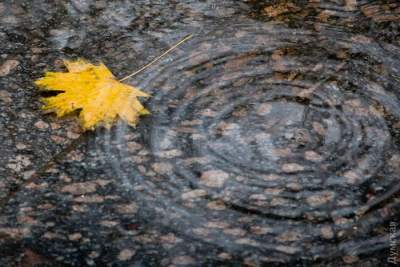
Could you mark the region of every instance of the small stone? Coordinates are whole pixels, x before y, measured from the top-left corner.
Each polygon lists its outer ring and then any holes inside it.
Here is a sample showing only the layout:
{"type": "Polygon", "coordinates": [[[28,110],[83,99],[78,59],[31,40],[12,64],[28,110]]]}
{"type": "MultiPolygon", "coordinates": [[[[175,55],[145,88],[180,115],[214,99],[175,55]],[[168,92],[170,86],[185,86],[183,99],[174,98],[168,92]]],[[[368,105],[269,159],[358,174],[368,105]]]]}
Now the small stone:
{"type": "Polygon", "coordinates": [[[321,161],[323,159],[321,155],[320,155],[314,151],[306,151],[305,154],[305,158],[308,160],[317,162],[315,161],[321,161]]]}
{"type": "Polygon", "coordinates": [[[195,264],[195,260],[192,257],[188,256],[177,256],[179,257],[175,257],[172,262],[174,263],[172,264],[181,265],[186,265],[195,264]]]}
{"type": "Polygon", "coordinates": [[[91,258],[96,258],[100,256],[101,255],[97,252],[95,251],[91,251],[93,252],[90,252],[88,256],[91,258]]]}
{"type": "Polygon", "coordinates": [[[276,247],[276,250],[283,252],[287,254],[296,254],[294,253],[299,252],[299,248],[295,247],[280,245],[276,247]]]}
{"type": "Polygon", "coordinates": [[[60,180],[65,181],[63,182],[70,183],[72,180],[73,179],[65,174],[61,174],[60,176],[60,180]]]}
{"type": "Polygon", "coordinates": [[[88,207],[85,205],[72,205],[72,210],[78,212],[86,212],[88,211],[88,207]]]}
{"type": "Polygon", "coordinates": [[[252,194],[254,195],[250,195],[249,199],[251,200],[264,201],[268,198],[264,195],[262,194],[252,194]]]}
{"type": "Polygon", "coordinates": [[[347,183],[352,184],[356,184],[360,182],[361,182],[362,178],[354,171],[349,171],[343,174],[345,175],[342,175],[346,178],[347,182],[347,183]]]}
{"type": "Polygon", "coordinates": [[[0,101],[4,102],[5,103],[11,103],[12,101],[11,94],[8,92],[4,90],[0,90],[0,101]]]}
{"type": "Polygon", "coordinates": [[[252,226],[250,229],[251,232],[257,235],[263,235],[268,233],[272,233],[273,231],[273,229],[268,227],[252,226]]]}
{"type": "MultiPolygon", "coordinates": [[[[81,183],[75,183],[68,185],[64,186],[61,190],[61,192],[67,192],[76,195],[81,195],[89,193],[95,192],[96,190],[99,186],[103,187],[110,183],[112,181],[101,179],[97,179],[99,180],[95,180],[81,183]]],[[[65,178],[65,176],[62,177],[65,178]]]]}
{"type": "Polygon", "coordinates": [[[208,193],[204,190],[200,189],[196,189],[188,192],[183,193],[181,197],[182,197],[183,200],[186,200],[196,198],[197,198],[208,195],[206,194],[208,193]]]}
{"type": "Polygon", "coordinates": [[[54,222],[48,222],[44,225],[46,225],[46,227],[51,228],[49,227],[53,227],[57,224],[54,222]]]}
{"type": "Polygon", "coordinates": [[[76,133],[72,131],[67,131],[67,137],[70,139],[76,139],[80,137],[80,134],[78,133],[76,133]]]}
{"type": "Polygon", "coordinates": [[[235,241],[236,244],[245,245],[255,246],[259,246],[259,244],[254,240],[247,238],[240,238],[235,241]]]}
{"type": "Polygon", "coordinates": [[[167,243],[171,243],[173,244],[177,242],[177,239],[175,235],[171,233],[170,234],[164,235],[160,237],[161,241],[167,243]]]}
{"type": "Polygon", "coordinates": [[[322,136],[325,136],[326,131],[324,127],[321,123],[315,122],[313,122],[313,130],[317,133],[322,136]]]}
{"type": "Polygon", "coordinates": [[[394,154],[389,160],[389,165],[393,168],[400,169],[400,155],[398,154],[394,154]]]}
{"type": "Polygon", "coordinates": [[[32,53],[37,54],[39,54],[43,52],[43,49],[39,47],[35,47],[31,48],[32,53]]]}
{"type": "Polygon", "coordinates": [[[117,223],[119,222],[108,220],[104,220],[99,223],[99,224],[106,227],[113,227],[119,224],[117,223]]]}
{"type": "Polygon", "coordinates": [[[167,135],[159,141],[159,147],[164,150],[165,150],[171,147],[173,143],[171,139],[170,135],[167,135]]]}
{"type": "Polygon", "coordinates": [[[83,236],[79,233],[75,233],[73,234],[72,234],[68,236],[69,240],[74,241],[80,240],[82,237],[83,236]]]}
{"type": "Polygon", "coordinates": [[[124,261],[130,260],[135,254],[135,251],[130,249],[124,249],[119,253],[118,258],[119,260],[124,261]]]}
{"type": "Polygon", "coordinates": [[[195,134],[197,130],[193,128],[189,127],[180,127],[176,128],[176,130],[177,132],[182,133],[195,134]]]}
{"type": "Polygon", "coordinates": [[[31,163],[30,159],[26,156],[22,155],[19,155],[15,158],[9,161],[11,162],[7,164],[7,167],[14,170],[14,171],[19,172],[28,166],[32,164],[31,163]]]}
{"type": "Polygon", "coordinates": [[[278,50],[274,50],[272,53],[271,58],[273,61],[281,61],[282,59],[282,55],[283,57],[284,53],[281,49],[276,49],[278,50]]]}
{"type": "Polygon", "coordinates": [[[284,189],[278,188],[266,188],[264,191],[265,194],[268,195],[279,195],[283,190],[284,189]]]}
{"type": "Polygon", "coordinates": [[[203,172],[200,179],[203,180],[200,182],[209,187],[222,187],[225,182],[229,177],[229,175],[223,171],[219,170],[212,170],[204,172],[203,172]]]}
{"type": "Polygon", "coordinates": [[[142,145],[136,142],[132,141],[129,142],[128,141],[126,145],[128,149],[128,151],[132,152],[140,150],[142,147],[142,145]]]}
{"type": "Polygon", "coordinates": [[[54,123],[50,123],[52,129],[55,130],[62,128],[60,127],[62,126],[58,123],[56,123],[52,122],[54,123]]]}
{"type": "Polygon", "coordinates": [[[3,237],[7,237],[17,240],[15,239],[20,239],[26,237],[29,233],[30,235],[30,230],[27,228],[11,228],[5,227],[7,228],[0,228],[0,236],[3,237]]]}
{"type": "Polygon", "coordinates": [[[56,143],[57,144],[61,144],[65,143],[66,139],[65,141],[65,138],[55,135],[52,135],[51,134],[50,139],[56,143]]]}
{"type": "Polygon", "coordinates": [[[276,238],[279,242],[289,242],[296,241],[301,239],[301,237],[300,233],[293,231],[287,231],[285,232],[276,238]]]}
{"type": "Polygon", "coordinates": [[[325,192],[319,193],[311,196],[306,199],[307,203],[313,207],[318,206],[325,204],[329,202],[333,199],[335,193],[328,191],[325,192]]]}
{"type": "Polygon", "coordinates": [[[210,159],[205,157],[191,157],[193,158],[188,158],[184,160],[185,165],[191,165],[196,163],[201,164],[206,164],[210,162],[210,159]]]}
{"type": "Polygon", "coordinates": [[[226,229],[223,231],[226,235],[227,234],[235,236],[244,236],[246,233],[246,231],[239,228],[232,228],[228,229],[226,229]]]}
{"type": "Polygon", "coordinates": [[[15,60],[6,60],[0,67],[0,77],[6,76],[7,75],[14,69],[19,65],[19,61],[15,60]]]}
{"type": "Polygon", "coordinates": [[[267,175],[261,175],[261,178],[266,181],[275,181],[279,179],[279,176],[275,174],[271,174],[267,175]]]}
{"type": "Polygon", "coordinates": [[[303,169],[305,168],[301,165],[294,163],[286,163],[288,164],[283,164],[282,169],[285,172],[291,173],[301,171],[305,170],[303,169]]]}
{"type": "Polygon", "coordinates": [[[75,161],[81,161],[83,160],[84,154],[79,151],[71,151],[71,152],[67,154],[67,158],[70,160],[75,161]]]}
{"type": "Polygon", "coordinates": [[[343,256],[342,259],[346,264],[352,264],[360,260],[359,259],[357,256],[353,255],[345,255],[347,256],[343,256]]]}
{"type": "Polygon", "coordinates": [[[47,232],[41,237],[52,240],[55,239],[65,239],[65,237],[60,235],[56,233],[51,232],[47,232]]]}
{"type": "Polygon", "coordinates": [[[321,236],[325,239],[331,239],[335,236],[334,235],[332,228],[329,226],[323,226],[320,231],[321,231],[321,236]]]}
{"type": "Polygon", "coordinates": [[[97,184],[95,183],[89,182],[86,182],[82,183],[76,183],[62,187],[60,191],[66,193],[64,192],[70,193],[76,195],[80,195],[95,192],[97,187],[97,184]]]}
{"type": "Polygon", "coordinates": [[[201,236],[208,236],[210,234],[210,230],[205,228],[194,228],[193,231],[194,234],[201,236]]]}
{"type": "Polygon", "coordinates": [[[270,17],[276,17],[282,14],[289,12],[295,12],[299,11],[300,8],[295,5],[292,3],[279,3],[281,4],[269,5],[271,6],[266,6],[263,10],[266,15],[270,17]]]}
{"type": "Polygon", "coordinates": [[[22,175],[24,180],[26,180],[32,177],[36,172],[34,170],[31,170],[27,171],[23,172],[23,173],[22,175]]]}
{"type": "Polygon", "coordinates": [[[182,151],[177,149],[172,149],[170,150],[165,150],[158,152],[156,152],[156,155],[163,158],[174,158],[179,156],[182,155],[182,151]]]}
{"type": "Polygon", "coordinates": [[[204,122],[202,120],[196,119],[194,120],[186,120],[181,122],[181,125],[184,126],[193,126],[200,125],[204,122]]]}
{"type": "Polygon", "coordinates": [[[211,228],[223,229],[229,227],[229,224],[225,222],[219,221],[211,221],[206,224],[206,227],[211,228]]]}
{"type": "Polygon", "coordinates": [[[167,163],[159,162],[161,163],[156,163],[152,164],[152,166],[153,170],[159,174],[167,174],[172,172],[173,168],[173,166],[171,164],[167,163]]]}
{"type": "Polygon", "coordinates": [[[32,217],[30,216],[21,216],[23,215],[17,217],[17,219],[18,223],[22,225],[36,225],[40,223],[32,217]]]}
{"type": "Polygon", "coordinates": [[[230,254],[223,252],[219,254],[218,253],[218,257],[224,260],[228,260],[232,259],[232,256],[230,254]]]}
{"type": "Polygon", "coordinates": [[[43,189],[48,187],[48,184],[47,183],[37,184],[33,182],[29,183],[26,186],[27,189],[38,190],[43,189]]]}
{"type": "Polygon", "coordinates": [[[77,196],[74,200],[75,202],[82,203],[100,203],[104,201],[104,197],[99,195],[91,195],[87,196],[83,195],[78,197],[77,196]]]}
{"type": "Polygon", "coordinates": [[[337,225],[344,225],[352,223],[352,221],[353,220],[342,217],[338,217],[334,218],[334,223],[337,225]]]}
{"type": "Polygon", "coordinates": [[[352,11],[356,10],[357,4],[357,0],[345,0],[345,10],[348,11],[352,11]]]}
{"type": "Polygon", "coordinates": [[[289,183],[285,186],[289,189],[293,191],[296,191],[297,192],[301,190],[302,188],[302,186],[298,183],[289,183]]]}
{"type": "Polygon", "coordinates": [[[117,212],[121,213],[122,214],[133,214],[137,212],[138,208],[137,204],[135,202],[131,202],[133,203],[127,204],[117,205],[116,208],[117,212]]]}
{"type": "Polygon", "coordinates": [[[276,148],[275,149],[271,149],[271,155],[273,155],[275,157],[286,157],[290,156],[291,152],[292,151],[288,148],[284,148],[280,149],[276,148]]]}
{"type": "Polygon", "coordinates": [[[257,110],[257,114],[261,116],[265,116],[265,115],[269,114],[272,108],[271,104],[265,103],[264,103],[260,105],[257,110]]]}
{"type": "Polygon", "coordinates": [[[20,150],[26,149],[27,147],[25,144],[21,143],[17,143],[16,146],[17,149],[20,150]]]}
{"type": "MultiPolygon", "coordinates": [[[[42,204],[37,206],[38,208],[39,209],[50,210],[54,208],[54,205],[47,203],[46,204],[42,204]]],[[[49,224],[53,224],[51,222],[48,224],[46,224],[50,226],[49,224]]]]}
{"type": "Polygon", "coordinates": [[[38,121],[33,125],[37,128],[43,130],[48,128],[49,126],[49,124],[41,120],[38,121]]]}
{"type": "Polygon", "coordinates": [[[331,10],[324,10],[320,12],[317,17],[320,22],[326,22],[324,23],[328,22],[329,19],[333,16],[337,15],[337,12],[335,12],[331,10]]]}
{"type": "Polygon", "coordinates": [[[213,117],[217,115],[217,112],[214,111],[210,109],[205,109],[199,114],[203,116],[213,117]]]}
{"type": "Polygon", "coordinates": [[[372,42],[373,40],[373,39],[364,35],[363,35],[357,34],[359,35],[354,35],[351,39],[352,43],[353,42],[364,44],[368,44],[372,42]]]}
{"type": "Polygon", "coordinates": [[[207,204],[207,207],[212,210],[224,210],[226,209],[226,205],[221,201],[212,201],[207,204]]]}

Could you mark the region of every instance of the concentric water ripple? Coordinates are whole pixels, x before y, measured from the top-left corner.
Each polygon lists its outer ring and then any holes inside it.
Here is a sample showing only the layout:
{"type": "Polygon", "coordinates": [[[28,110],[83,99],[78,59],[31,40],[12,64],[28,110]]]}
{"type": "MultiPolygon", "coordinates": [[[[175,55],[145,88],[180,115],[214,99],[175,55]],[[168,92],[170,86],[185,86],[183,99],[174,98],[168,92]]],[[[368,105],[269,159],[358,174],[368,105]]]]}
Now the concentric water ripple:
{"type": "MultiPolygon", "coordinates": [[[[299,30],[291,30],[271,24],[261,25],[253,24],[213,30],[212,33],[199,36],[185,46],[184,51],[141,80],[141,87],[152,89],[152,97],[147,105],[154,114],[138,128],[147,147],[120,151],[121,177],[133,190],[145,211],[141,215],[156,226],[174,230],[180,237],[191,242],[204,242],[227,253],[261,262],[287,262],[301,257],[306,260],[367,253],[388,246],[386,233],[375,232],[373,228],[393,218],[398,202],[392,195],[398,190],[400,167],[400,78],[400,59],[394,48],[377,43],[364,36],[345,33],[330,35],[329,31],[317,34],[299,30]]],[[[126,148],[134,146],[128,142],[126,148]]]]}

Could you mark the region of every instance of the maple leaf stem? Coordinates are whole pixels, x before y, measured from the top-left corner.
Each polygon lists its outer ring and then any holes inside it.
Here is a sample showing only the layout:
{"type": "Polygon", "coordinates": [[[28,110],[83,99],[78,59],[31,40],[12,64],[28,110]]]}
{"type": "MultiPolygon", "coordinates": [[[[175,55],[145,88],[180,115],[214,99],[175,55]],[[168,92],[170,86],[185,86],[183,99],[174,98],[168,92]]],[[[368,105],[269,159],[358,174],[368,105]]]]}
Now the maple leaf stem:
{"type": "Polygon", "coordinates": [[[193,34],[189,34],[181,40],[167,50],[163,53],[157,57],[147,64],[142,67],[136,71],[130,74],[119,80],[121,82],[130,78],[134,76],[143,71],[152,65],[166,55],[179,46],[188,40],[193,36],[193,34]]]}

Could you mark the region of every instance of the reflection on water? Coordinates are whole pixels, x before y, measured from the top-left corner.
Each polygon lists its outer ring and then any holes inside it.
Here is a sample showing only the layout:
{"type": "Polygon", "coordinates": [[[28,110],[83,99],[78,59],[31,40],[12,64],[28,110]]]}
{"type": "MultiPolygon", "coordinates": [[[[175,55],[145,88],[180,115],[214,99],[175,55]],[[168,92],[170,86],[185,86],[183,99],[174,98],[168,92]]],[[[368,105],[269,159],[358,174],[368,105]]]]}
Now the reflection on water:
{"type": "MultiPolygon", "coordinates": [[[[110,133],[98,133],[86,152],[106,161],[103,165],[90,162],[76,169],[90,177],[95,172],[104,172],[114,177],[123,191],[119,197],[136,202],[139,208],[129,225],[129,233],[97,237],[103,242],[110,242],[113,249],[121,247],[132,231],[142,231],[140,235],[134,236],[135,262],[146,265],[193,264],[246,264],[250,266],[265,264],[353,263],[361,260],[372,265],[385,259],[384,249],[388,249],[388,232],[380,228],[400,214],[398,197],[400,165],[400,63],[399,31],[400,7],[395,1],[280,1],[276,4],[266,1],[189,1],[182,1],[59,1],[54,5],[40,0],[13,6],[9,0],[0,7],[10,13],[1,19],[9,34],[21,26],[32,27],[21,21],[26,12],[36,32],[24,36],[35,35],[49,51],[42,56],[48,61],[60,56],[81,56],[106,61],[120,76],[143,63],[188,33],[193,32],[196,36],[157,65],[131,81],[152,95],[146,104],[153,114],[142,120],[136,129],[120,124],[110,133]]],[[[109,216],[113,212],[105,210],[93,210],[84,216],[94,220],[109,216]]],[[[66,222],[59,222],[67,229],[73,228],[77,218],[68,218],[66,222]]],[[[64,244],[50,250],[55,255],[70,245],[64,244]]],[[[68,264],[77,259],[59,260],[68,264]]]]}
{"type": "Polygon", "coordinates": [[[387,234],[373,232],[375,226],[383,223],[393,215],[384,212],[388,207],[374,200],[379,198],[398,183],[398,165],[400,157],[398,141],[393,133],[400,118],[399,83],[396,79],[399,64],[394,53],[375,42],[349,33],[329,31],[319,34],[304,30],[292,30],[281,26],[255,23],[249,24],[236,24],[222,29],[218,27],[188,44],[183,53],[142,79],[142,87],[150,89],[153,96],[147,104],[154,114],[139,129],[147,147],[142,152],[146,157],[136,158],[120,149],[119,163],[131,163],[120,169],[133,188],[141,188],[132,192],[145,208],[154,212],[146,218],[198,242],[217,247],[233,255],[251,255],[258,262],[290,262],[301,258],[310,260],[350,254],[356,250],[357,254],[368,253],[385,245],[387,234]],[[367,213],[359,217],[361,210],[367,213]]]}

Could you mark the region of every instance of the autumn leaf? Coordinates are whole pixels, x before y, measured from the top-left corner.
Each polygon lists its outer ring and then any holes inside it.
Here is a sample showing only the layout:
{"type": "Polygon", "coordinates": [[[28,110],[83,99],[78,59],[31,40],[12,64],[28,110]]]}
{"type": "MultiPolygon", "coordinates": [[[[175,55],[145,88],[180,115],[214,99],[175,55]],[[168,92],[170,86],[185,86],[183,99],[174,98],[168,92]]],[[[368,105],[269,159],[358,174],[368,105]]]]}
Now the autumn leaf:
{"type": "Polygon", "coordinates": [[[50,91],[62,91],[55,96],[42,98],[44,104],[43,109],[56,113],[57,117],[63,116],[77,110],[80,110],[79,117],[84,130],[92,129],[101,125],[110,128],[113,122],[119,118],[131,125],[135,125],[140,115],[149,114],[149,111],[145,109],[139,101],[137,97],[148,97],[150,96],[135,87],[124,84],[117,80],[108,68],[103,64],[94,65],[82,59],[74,61],[63,61],[67,68],[68,72],[47,72],[44,77],[34,82],[43,90],[50,91]]]}
{"type": "Polygon", "coordinates": [[[108,68],[103,64],[94,65],[82,59],[74,61],[63,61],[69,72],[47,72],[44,77],[39,79],[35,82],[42,90],[60,92],[56,96],[43,98],[44,105],[42,109],[55,112],[58,117],[64,116],[69,113],[79,110],[80,121],[84,130],[92,129],[101,125],[110,128],[113,122],[119,118],[125,121],[129,124],[135,126],[139,116],[151,113],[141,105],[137,97],[148,97],[150,96],[135,87],[120,83],[142,72],[183,43],[190,39],[193,35],[189,34],[166,51],[138,70],[130,74],[119,80],[116,79],[108,68]]]}

